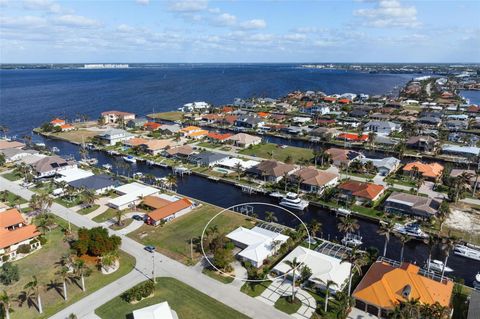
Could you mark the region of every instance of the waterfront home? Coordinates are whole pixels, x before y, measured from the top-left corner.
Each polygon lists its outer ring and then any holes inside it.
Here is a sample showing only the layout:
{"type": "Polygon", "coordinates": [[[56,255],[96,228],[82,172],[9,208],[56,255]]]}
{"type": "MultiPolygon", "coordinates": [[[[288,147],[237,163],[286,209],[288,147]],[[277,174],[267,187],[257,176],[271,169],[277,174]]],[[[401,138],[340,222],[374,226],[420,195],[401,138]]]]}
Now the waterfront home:
{"type": "Polygon", "coordinates": [[[253,129],[264,125],[265,123],[264,119],[255,115],[242,115],[244,116],[239,116],[235,121],[234,125],[238,127],[253,129]]]}
{"type": "Polygon", "coordinates": [[[226,235],[226,237],[233,241],[234,245],[242,250],[237,255],[238,259],[251,263],[254,267],[258,268],[262,266],[266,259],[274,255],[283,243],[287,241],[289,237],[280,233],[257,227],[253,227],[251,230],[243,227],[238,227],[238,228],[226,235]]]}
{"type": "Polygon", "coordinates": [[[93,172],[89,171],[76,167],[72,167],[59,171],[57,175],[58,175],[55,179],[56,182],[64,182],[69,183],[69,182],[88,177],[94,175],[93,172]]]}
{"type": "Polygon", "coordinates": [[[113,110],[111,111],[106,111],[101,113],[104,123],[108,124],[119,123],[121,122],[126,123],[130,120],[136,119],[135,118],[135,114],[127,112],[113,110]]]}
{"type": "Polygon", "coordinates": [[[129,120],[126,124],[127,127],[133,129],[144,127],[145,124],[149,122],[148,121],[146,118],[137,118],[129,120]]]}
{"type": "Polygon", "coordinates": [[[415,177],[418,174],[426,180],[432,181],[434,182],[438,180],[441,176],[443,172],[444,168],[441,164],[435,162],[431,163],[425,163],[417,161],[406,164],[402,169],[404,174],[415,177]]]}
{"type": "Polygon", "coordinates": [[[400,142],[396,139],[386,136],[380,135],[376,135],[378,136],[375,136],[373,144],[385,147],[393,147],[399,143],[400,142]]]}
{"type": "Polygon", "coordinates": [[[413,136],[409,138],[406,142],[406,146],[413,149],[416,149],[422,152],[432,152],[436,149],[435,148],[437,142],[436,139],[430,136],[413,136]]]}
{"type": "Polygon", "coordinates": [[[292,261],[296,258],[302,265],[296,272],[296,280],[301,276],[301,268],[308,267],[311,271],[308,281],[317,289],[326,290],[325,282],[332,281],[336,284],[329,286],[330,293],[334,294],[343,290],[348,282],[349,275],[351,267],[351,263],[347,262],[343,262],[339,259],[301,246],[298,246],[292,251],[271,270],[278,275],[287,277],[291,280],[293,276],[291,268],[287,263],[292,261]]]}
{"type": "Polygon", "coordinates": [[[289,177],[290,182],[296,184],[300,181],[300,189],[305,191],[311,193],[321,194],[326,188],[335,186],[339,180],[339,175],[325,171],[319,170],[313,167],[306,167],[298,170],[292,173],[289,177]]]}
{"type": "Polygon", "coordinates": [[[16,141],[14,141],[2,140],[4,139],[0,140],[0,150],[11,149],[20,149],[26,146],[26,145],[20,142],[16,141]]]}
{"type": "Polygon", "coordinates": [[[438,302],[440,306],[450,308],[450,304],[454,283],[450,280],[445,278],[442,282],[430,278],[421,271],[419,266],[405,262],[400,265],[384,261],[378,261],[373,263],[354,291],[352,296],[355,300],[355,307],[361,310],[381,318],[388,318],[390,314],[400,302],[406,302],[410,300],[418,300],[420,304],[424,304],[431,305],[438,302]]]}
{"type": "Polygon", "coordinates": [[[445,126],[448,130],[453,131],[464,130],[468,128],[468,121],[458,120],[449,120],[445,122],[445,126]]]}
{"type": "Polygon", "coordinates": [[[47,155],[41,154],[31,154],[33,155],[28,155],[20,158],[17,162],[19,163],[23,163],[32,166],[39,161],[44,158],[48,156],[47,155]]]}
{"type": "Polygon", "coordinates": [[[229,157],[228,155],[221,153],[206,151],[208,152],[202,152],[197,154],[193,154],[188,157],[188,161],[198,166],[206,166],[210,167],[215,165],[221,161],[222,160],[229,157]]]}
{"type": "Polygon", "coordinates": [[[13,208],[0,212],[0,265],[7,261],[12,261],[22,257],[29,252],[40,248],[41,245],[37,237],[41,235],[36,226],[32,224],[27,224],[21,213],[15,208],[13,208]],[[18,252],[17,251],[20,247],[22,247],[22,251],[18,252]]]}
{"type": "Polygon", "coordinates": [[[143,124],[143,129],[151,132],[159,130],[162,126],[160,123],[154,122],[147,122],[143,124]]]}
{"type": "Polygon", "coordinates": [[[260,162],[252,160],[244,160],[237,158],[233,157],[229,157],[223,159],[218,162],[217,162],[216,166],[223,168],[225,168],[231,170],[236,170],[238,166],[240,166],[242,170],[250,169],[251,168],[259,164],[260,162]]]}
{"type": "Polygon", "coordinates": [[[49,122],[55,127],[61,128],[59,129],[64,132],[69,131],[71,131],[75,129],[75,127],[69,124],[67,124],[65,120],[57,118],[56,118],[49,122]]]}
{"type": "Polygon", "coordinates": [[[247,148],[251,146],[260,144],[262,140],[260,137],[244,133],[240,133],[230,136],[228,140],[232,142],[235,146],[243,148],[247,148]]]}
{"type": "Polygon", "coordinates": [[[117,144],[128,140],[135,137],[134,136],[134,135],[122,129],[110,129],[98,135],[103,142],[107,145],[108,145],[112,146],[117,144]]]}
{"type": "Polygon", "coordinates": [[[54,119],[50,121],[50,125],[51,124],[54,126],[61,126],[66,124],[66,121],[62,119],[56,118],[54,118],[54,119]]]}
{"type": "Polygon", "coordinates": [[[191,211],[194,205],[189,199],[185,198],[180,198],[176,196],[171,196],[163,194],[159,194],[158,196],[149,196],[145,198],[143,204],[154,209],[146,214],[146,223],[150,225],[157,226],[163,223],[184,215],[191,211]]]}
{"type": "Polygon", "coordinates": [[[6,149],[0,150],[0,154],[3,154],[6,162],[9,163],[18,161],[27,156],[39,154],[39,152],[34,150],[27,150],[16,148],[10,148],[6,149]]]}
{"type": "Polygon", "coordinates": [[[52,177],[64,170],[65,170],[77,167],[77,164],[73,161],[68,161],[60,157],[55,155],[56,156],[48,156],[40,160],[33,164],[33,168],[36,178],[52,177]]]}
{"type": "Polygon", "coordinates": [[[194,153],[194,150],[192,146],[188,145],[182,145],[184,146],[180,146],[174,147],[164,150],[163,154],[168,157],[174,157],[183,160],[187,159],[188,157],[194,153]]]}
{"type": "Polygon", "coordinates": [[[188,138],[195,139],[200,139],[205,137],[208,133],[208,131],[196,126],[188,126],[183,128],[179,131],[183,136],[184,136],[188,138]]]}
{"type": "Polygon", "coordinates": [[[163,134],[172,135],[179,133],[181,129],[181,126],[178,124],[162,124],[157,130],[163,134]]]}
{"type": "Polygon", "coordinates": [[[330,148],[326,150],[326,153],[329,154],[330,158],[332,162],[335,166],[339,167],[343,165],[345,166],[349,166],[353,161],[361,159],[363,156],[362,154],[356,151],[346,149],[334,148],[330,148]]]}
{"type": "Polygon", "coordinates": [[[207,124],[212,124],[217,122],[223,117],[219,114],[211,113],[207,114],[202,114],[201,117],[201,121],[207,124]]]}
{"type": "Polygon", "coordinates": [[[133,144],[133,146],[135,146],[141,149],[142,151],[151,155],[157,155],[161,153],[166,149],[173,147],[175,144],[172,140],[166,139],[148,139],[136,138],[129,141],[127,141],[127,143],[133,140],[135,140],[133,144]]]}
{"type": "Polygon", "coordinates": [[[441,202],[432,198],[399,192],[393,192],[386,200],[384,206],[384,210],[388,213],[400,214],[404,214],[412,216],[424,218],[428,218],[435,217],[438,212],[441,202]]]}
{"type": "Polygon", "coordinates": [[[238,116],[236,115],[225,115],[224,117],[220,119],[218,123],[221,125],[229,126],[233,126],[238,118],[238,116]]]}
{"type": "Polygon", "coordinates": [[[265,160],[259,164],[247,170],[247,173],[254,175],[259,179],[266,181],[275,183],[280,181],[285,175],[289,175],[298,169],[295,165],[287,164],[282,163],[274,160],[265,160]]]}
{"type": "Polygon", "coordinates": [[[207,139],[212,142],[217,143],[223,143],[229,140],[230,136],[231,138],[233,134],[229,133],[225,133],[209,132],[207,135],[207,139]]]}
{"type": "Polygon", "coordinates": [[[370,203],[375,201],[381,197],[385,190],[384,186],[371,183],[362,182],[352,180],[341,183],[338,187],[340,193],[339,198],[343,199],[344,201],[348,202],[352,200],[356,203],[370,203]]]}
{"type": "Polygon", "coordinates": [[[79,179],[72,180],[67,184],[77,190],[84,190],[82,189],[90,190],[94,192],[98,195],[103,194],[121,185],[119,181],[108,175],[103,174],[99,175],[93,175],[79,179]]]}
{"type": "Polygon", "coordinates": [[[450,172],[449,177],[455,178],[463,174],[464,173],[471,176],[470,180],[470,184],[473,188],[476,182],[477,184],[480,180],[480,178],[478,175],[475,171],[476,170],[458,169],[452,169],[450,172]]]}
{"type": "Polygon", "coordinates": [[[132,319],[179,319],[175,311],[171,309],[167,301],[159,303],[149,306],[144,307],[133,311],[132,314],[132,319]]]}
{"type": "Polygon", "coordinates": [[[309,135],[312,136],[320,137],[322,140],[326,140],[327,141],[339,135],[340,133],[337,129],[333,128],[325,127],[318,127],[309,132],[309,135]]]}
{"type": "Polygon", "coordinates": [[[479,156],[480,152],[480,148],[472,146],[462,146],[449,144],[445,144],[441,146],[441,148],[442,154],[453,155],[459,156],[467,158],[474,158],[479,156]]]}
{"type": "Polygon", "coordinates": [[[367,123],[366,123],[364,127],[366,131],[384,135],[388,135],[394,132],[401,132],[402,128],[400,124],[388,121],[371,121],[367,123]]]}
{"type": "Polygon", "coordinates": [[[208,102],[198,101],[200,102],[193,102],[184,104],[182,108],[181,106],[178,110],[184,112],[198,112],[198,111],[202,112],[210,108],[210,104],[206,103],[208,102]]]}
{"type": "Polygon", "coordinates": [[[155,188],[142,184],[135,182],[123,185],[114,188],[116,193],[121,196],[108,200],[108,206],[118,210],[122,210],[133,207],[137,205],[141,202],[143,197],[155,194],[159,192],[159,190],[155,188]]]}
{"type": "Polygon", "coordinates": [[[377,170],[378,174],[382,176],[386,176],[396,171],[399,167],[401,163],[402,162],[398,159],[393,157],[387,157],[382,159],[364,158],[360,159],[360,162],[363,164],[370,162],[374,165],[377,170]]]}
{"type": "Polygon", "coordinates": [[[366,134],[346,133],[342,133],[337,136],[337,140],[344,141],[352,142],[361,143],[368,141],[368,135],[366,134]]]}

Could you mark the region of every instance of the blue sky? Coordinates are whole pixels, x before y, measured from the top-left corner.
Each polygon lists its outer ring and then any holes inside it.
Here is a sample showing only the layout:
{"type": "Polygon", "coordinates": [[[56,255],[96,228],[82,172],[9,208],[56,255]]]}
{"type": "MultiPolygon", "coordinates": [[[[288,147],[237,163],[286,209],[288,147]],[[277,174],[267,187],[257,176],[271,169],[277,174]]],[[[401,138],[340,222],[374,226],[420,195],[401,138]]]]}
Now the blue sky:
{"type": "Polygon", "coordinates": [[[234,0],[226,1],[191,0],[169,1],[141,0],[104,1],[0,0],[0,63],[133,62],[480,62],[480,1],[405,1],[401,0],[273,1],[234,0]]]}

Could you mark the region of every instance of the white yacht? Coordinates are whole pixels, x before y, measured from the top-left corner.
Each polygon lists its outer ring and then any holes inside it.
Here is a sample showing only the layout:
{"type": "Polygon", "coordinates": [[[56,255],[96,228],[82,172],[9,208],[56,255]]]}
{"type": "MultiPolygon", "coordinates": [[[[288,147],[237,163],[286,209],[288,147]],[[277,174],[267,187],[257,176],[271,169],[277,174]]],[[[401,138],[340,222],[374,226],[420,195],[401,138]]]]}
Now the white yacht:
{"type": "Polygon", "coordinates": [[[480,292],[480,272],[478,273],[477,273],[474,279],[473,285],[474,289],[479,290],[480,292]]]}
{"type": "Polygon", "coordinates": [[[284,196],[282,193],[278,192],[272,192],[268,195],[275,198],[283,198],[284,196]]]}
{"type": "Polygon", "coordinates": [[[136,158],[130,155],[126,156],[125,157],[124,155],[123,160],[129,163],[136,163],[136,158]]]}
{"type": "Polygon", "coordinates": [[[112,169],[112,165],[107,163],[107,164],[102,165],[103,168],[107,170],[111,170],[112,169]]]}
{"type": "Polygon", "coordinates": [[[279,204],[282,206],[299,210],[304,210],[309,204],[309,202],[300,198],[299,198],[298,194],[297,194],[291,192],[287,193],[285,197],[283,197],[279,204]]]}
{"type": "Polygon", "coordinates": [[[418,224],[414,223],[406,224],[404,225],[396,223],[394,227],[394,231],[398,233],[410,236],[414,238],[421,239],[427,238],[428,234],[421,230],[420,226],[418,224]]]}
{"type": "MultiPolygon", "coordinates": [[[[426,268],[431,270],[432,271],[441,273],[443,270],[444,264],[442,261],[433,259],[435,260],[433,260],[427,261],[427,263],[426,268]]],[[[453,272],[453,269],[447,266],[445,266],[445,273],[453,272]]]]}
{"type": "Polygon", "coordinates": [[[358,234],[347,233],[343,239],[341,241],[343,245],[351,247],[355,247],[359,246],[363,244],[362,238],[363,237],[358,234]]]}
{"type": "Polygon", "coordinates": [[[480,250],[475,249],[465,245],[464,245],[459,244],[454,246],[454,254],[457,255],[471,259],[475,260],[480,261],[480,250]]]}

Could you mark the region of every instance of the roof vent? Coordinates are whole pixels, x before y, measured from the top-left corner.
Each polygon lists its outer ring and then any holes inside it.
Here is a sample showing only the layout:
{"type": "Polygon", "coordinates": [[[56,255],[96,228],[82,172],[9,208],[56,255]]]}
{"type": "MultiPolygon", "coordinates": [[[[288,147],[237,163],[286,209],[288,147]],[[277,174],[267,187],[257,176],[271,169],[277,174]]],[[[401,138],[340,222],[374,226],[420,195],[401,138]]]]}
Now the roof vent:
{"type": "Polygon", "coordinates": [[[411,291],[411,286],[407,284],[403,289],[402,292],[402,296],[406,299],[408,299],[410,295],[411,291]]]}

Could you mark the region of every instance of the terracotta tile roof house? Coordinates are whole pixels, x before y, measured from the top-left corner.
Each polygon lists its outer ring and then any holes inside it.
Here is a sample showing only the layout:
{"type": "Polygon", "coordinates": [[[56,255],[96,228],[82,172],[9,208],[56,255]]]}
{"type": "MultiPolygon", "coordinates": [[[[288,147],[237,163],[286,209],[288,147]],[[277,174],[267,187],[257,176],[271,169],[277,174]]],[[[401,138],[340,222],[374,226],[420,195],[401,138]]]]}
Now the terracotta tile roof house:
{"type": "Polygon", "coordinates": [[[171,202],[148,213],[147,214],[147,223],[151,225],[159,225],[163,221],[168,221],[174,218],[179,217],[187,213],[192,209],[193,205],[191,201],[186,198],[185,198],[172,202],[171,202]]]}
{"type": "Polygon", "coordinates": [[[161,139],[154,139],[150,140],[146,140],[148,141],[141,145],[144,147],[149,154],[156,155],[158,154],[164,150],[173,146],[174,146],[174,142],[170,141],[172,140],[165,139],[159,140],[161,139]]]}
{"type": "Polygon", "coordinates": [[[123,144],[129,146],[133,147],[134,146],[139,146],[146,143],[148,140],[145,138],[135,137],[125,141],[124,142],[123,144]]]}
{"type": "Polygon", "coordinates": [[[343,164],[348,166],[353,161],[361,158],[364,156],[360,153],[352,150],[336,148],[331,148],[326,150],[326,152],[330,155],[333,165],[337,166],[338,168],[343,162],[343,164]]]}
{"type": "Polygon", "coordinates": [[[221,119],[220,122],[221,124],[228,125],[234,125],[239,116],[236,115],[227,115],[221,119]]]}
{"type": "Polygon", "coordinates": [[[293,182],[301,180],[300,188],[304,191],[321,194],[325,188],[334,186],[338,183],[339,175],[320,170],[313,167],[306,167],[296,171],[289,176],[289,179],[293,182]]]}
{"type": "Polygon", "coordinates": [[[165,154],[168,156],[182,158],[186,158],[190,155],[194,153],[194,149],[189,145],[185,145],[181,146],[175,147],[165,150],[165,154]]]}
{"type": "Polygon", "coordinates": [[[256,145],[261,143],[262,139],[260,137],[243,133],[239,133],[230,137],[229,140],[233,142],[234,144],[235,145],[239,147],[246,148],[252,145],[256,145]]]}
{"type": "Polygon", "coordinates": [[[286,164],[272,160],[266,160],[255,166],[247,170],[247,172],[256,175],[260,179],[265,179],[271,182],[277,182],[281,180],[285,174],[291,174],[297,169],[295,165],[286,164]]]}
{"type": "Polygon", "coordinates": [[[22,143],[15,141],[0,140],[0,150],[10,149],[14,148],[19,149],[25,147],[26,145],[22,143]]]}
{"type": "Polygon", "coordinates": [[[444,168],[441,164],[437,163],[424,163],[417,161],[406,164],[403,168],[403,173],[411,175],[416,173],[414,167],[418,168],[418,173],[424,178],[428,180],[434,181],[438,180],[441,176],[443,172],[444,168]]]}
{"type": "Polygon", "coordinates": [[[51,124],[55,126],[60,126],[65,124],[66,123],[65,120],[57,118],[56,118],[52,120],[51,119],[50,124],[51,124]]]}
{"type": "Polygon", "coordinates": [[[414,264],[404,263],[399,267],[393,266],[385,262],[377,261],[371,266],[354,291],[352,295],[356,301],[355,307],[368,312],[376,316],[383,318],[388,317],[388,312],[393,310],[400,301],[406,301],[409,299],[418,299],[421,304],[433,304],[437,302],[444,307],[450,307],[450,301],[454,284],[450,279],[443,282],[436,281],[420,274],[420,268],[414,264]]]}
{"type": "Polygon", "coordinates": [[[40,247],[40,243],[37,241],[33,243],[30,243],[31,240],[39,236],[40,234],[35,225],[27,225],[20,212],[16,209],[10,209],[0,213],[0,265],[3,260],[3,256],[8,256],[8,260],[18,259],[17,250],[20,245],[29,245],[32,250],[40,247]]]}
{"type": "Polygon", "coordinates": [[[148,122],[142,125],[145,130],[151,131],[155,131],[159,129],[162,125],[160,123],[152,122],[148,122]]]}
{"type": "Polygon", "coordinates": [[[119,120],[123,120],[125,122],[135,119],[135,114],[127,112],[113,110],[111,111],[107,111],[100,113],[103,118],[105,123],[115,123],[119,121],[119,120]]]}
{"type": "Polygon", "coordinates": [[[171,202],[163,198],[156,196],[154,196],[150,195],[143,198],[143,200],[142,204],[150,208],[154,209],[158,209],[163,207],[171,203],[171,202]]]}
{"type": "Polygon", "coordinates": [[[434,217],[438,212],[439,206],[440,208],[441,201],[437,200],[427,197],[410,194],[399,192],[394,192],[386,199],[384,206],[384,210],[389,213],[395,213],[406,214],[426,218],[434,217]]]}
{"type": "Polygon", "coordinates": [[[218,142],[223,142],[229,139],[233,134],[229,133],[223,133],[225,134],[214,132],[210,132],[207,134],[207,138],[210,140],[218,142]]]}
{"type": "Polygon", "coordinates": [[[343,140],[355,142],[364,142],[368,140],[368,135],[364,134],[358,135],[360,134],[348,133],[342,133],[337,136],[338,141],[339,140],[343,140]]]}
{"type": "Polygon", "coordinates": [[[64,125],[59,125],[59,127],[60,127],[62,131],[71,131],[75,129],[75,127],[73,125],[69,124],[62,124],[64,125]]]}
{"type": "Polygon", "coordinates": [[[338,186],[342,193],[348,197],[354,197],[358,201],[374,201],[378,199],[382,195],[385,190],[385,188],[381,185],[356,181],[348,181],[343,183],[338,186]]]}

